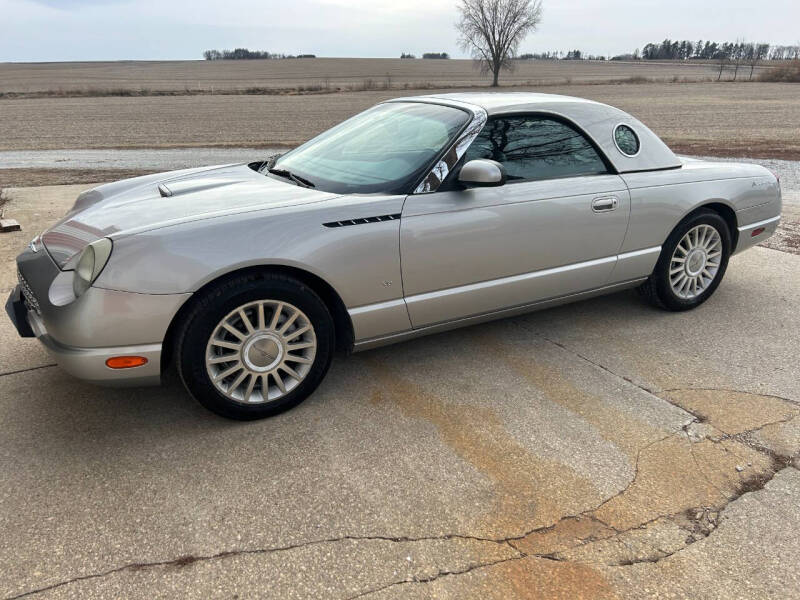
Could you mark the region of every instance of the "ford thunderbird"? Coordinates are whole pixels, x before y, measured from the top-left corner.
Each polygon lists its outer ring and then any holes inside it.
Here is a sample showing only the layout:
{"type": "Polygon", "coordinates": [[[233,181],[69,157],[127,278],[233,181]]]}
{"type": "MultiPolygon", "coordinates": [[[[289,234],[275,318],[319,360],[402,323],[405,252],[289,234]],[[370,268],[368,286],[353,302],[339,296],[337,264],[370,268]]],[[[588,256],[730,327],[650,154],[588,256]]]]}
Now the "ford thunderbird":
{"type": "Polygon", "coordinates": [[[230,418],[253,419],[278,413],[302,402],[320,384],[337,349],[358,351],[448,329],[634,287],[652,304],[672,312],[695,308],[710,298],[722,281],[731,255],[762,242],[776,230],[782,209],[778,177],[762,166],[690,160],[678,157],[644,124],[617,108],[577,98],[529,93],[467,93],[403,98],[381,103],[282,155],[249,163],[182,170],[110,183],[80,194],[65,217],[33,240],[17,259],[19,282],[5,306],[20,335],[39,338],[64,370],[82,379],[109,385],[157,383],[173,364],[189,393],[209,409],[230,418]]]}

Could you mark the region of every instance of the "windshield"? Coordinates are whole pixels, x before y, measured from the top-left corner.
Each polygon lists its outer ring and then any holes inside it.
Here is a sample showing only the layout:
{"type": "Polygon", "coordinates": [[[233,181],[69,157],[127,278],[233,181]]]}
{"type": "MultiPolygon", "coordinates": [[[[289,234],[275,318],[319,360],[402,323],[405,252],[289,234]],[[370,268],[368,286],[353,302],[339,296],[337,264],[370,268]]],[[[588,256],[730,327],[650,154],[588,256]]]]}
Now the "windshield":
{"type": "Polygon", "coordinates": [[[392,102],[376,106],[347,120],[281,157],[271,166],[272,170],[286,171],[311,183],[317,189],[337,193],[406,193],[413,184],[425,174],[441,151],[445,149],[470,118],[467,112],[457,108],[418,102],[392,102]]]}

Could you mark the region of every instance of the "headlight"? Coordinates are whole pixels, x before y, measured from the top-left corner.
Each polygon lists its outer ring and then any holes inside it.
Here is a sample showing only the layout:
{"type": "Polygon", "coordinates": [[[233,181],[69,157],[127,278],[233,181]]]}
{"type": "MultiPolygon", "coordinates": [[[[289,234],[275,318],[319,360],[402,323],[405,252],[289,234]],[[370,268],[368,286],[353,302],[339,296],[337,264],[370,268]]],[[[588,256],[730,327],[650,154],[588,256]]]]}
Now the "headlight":
{"type": "Polygon", "coordinates": [[[73,290],[76,298],[82,295],[91,285],[99,275],[106,264],[110,256],[112,248],[112,241],[107,238],[103,238],[88,245],[83,251],[79,258],[74,272],[73,281],[73,290]]]}

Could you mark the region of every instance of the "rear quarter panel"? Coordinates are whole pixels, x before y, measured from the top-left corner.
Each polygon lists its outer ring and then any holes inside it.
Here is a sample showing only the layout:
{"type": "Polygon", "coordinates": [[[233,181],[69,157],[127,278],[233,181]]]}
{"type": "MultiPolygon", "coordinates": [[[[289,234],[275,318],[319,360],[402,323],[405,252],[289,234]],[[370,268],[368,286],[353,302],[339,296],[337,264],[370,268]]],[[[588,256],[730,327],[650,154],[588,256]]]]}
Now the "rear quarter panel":
{"type": "Polygon", "coordinates": [[[738,228],[753,222],[780,215],[780,189],[775,177],[766,169],[756,165],[707,163],[699,161],[688,161],[682,168],[660,171],[623,174],[622,176],[629,188],[631,197],[631,217],[627,235],[623,244],[622,253],[663,244],[676,225],[691,212],[705,205],[714,203],[725,205],[734,211],[738,228]]]}

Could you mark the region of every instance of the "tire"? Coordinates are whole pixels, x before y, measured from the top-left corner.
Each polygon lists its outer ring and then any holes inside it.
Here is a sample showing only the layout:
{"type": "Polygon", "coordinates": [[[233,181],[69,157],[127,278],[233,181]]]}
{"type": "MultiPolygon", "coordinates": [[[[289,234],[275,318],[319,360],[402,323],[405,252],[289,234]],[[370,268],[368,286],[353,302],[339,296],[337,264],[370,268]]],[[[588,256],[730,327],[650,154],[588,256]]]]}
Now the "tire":
{"type": "Polygon", "coordinates": [[[292,277],[268,273],[233,277],[204,292],[197,298],[178,331],[176,354],[177,371],[187,391],[206,408],[224,417],[240,420],[252,420],[272,416],[297,406],[317,388],[329,368],[334,349],[334,323],[326,305],[312,289],[292,277]]]}
{"type": "Polygon", "coordinates": [[[671,233],[664,244],[653,273],[638,289],[639,293],[651,303],[661,308],[672,311],[682,311],[692,309],[703,303],[714,293],[724,276],[727,267],[732,245],[731,234],[727,223],[719,214],[709,209],[701,209],[685,218],[671,233]],[[704,273],[714,274],[710,280],[704,273]],[[680,290],[685,285],[689,286],[687,290],[680,290]],[[692,291],[692,279],[696,282],[692,291]],[[706,244],[701,244],[701,240],[707,240],[706,244]],[[693,239],[698,242],[691,246],[693,239]],[[711,231],[716,232],[716,239],[711,231]],[[697,275],[692,274],[700,269],[697,275]],[[680,268],[684,270],[675,272],[680,268]]]}

